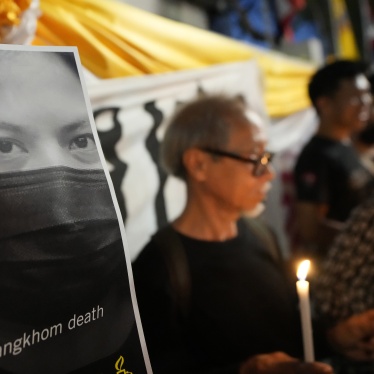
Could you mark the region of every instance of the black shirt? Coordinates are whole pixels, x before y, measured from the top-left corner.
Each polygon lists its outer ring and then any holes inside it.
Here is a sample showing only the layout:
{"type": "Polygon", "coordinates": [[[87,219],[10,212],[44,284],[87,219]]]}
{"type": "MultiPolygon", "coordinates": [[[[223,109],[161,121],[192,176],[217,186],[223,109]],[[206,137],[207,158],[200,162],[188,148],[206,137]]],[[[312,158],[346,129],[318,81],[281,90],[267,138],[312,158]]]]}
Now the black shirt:
{"type": "Polygon", "coordinates": [[[282,270],[255,235],[249,229],[244,221],[238,221],[238,237],[222,242],[202,241],[178,234],[186,253],[191,281],[190,312],[187,318],[183,317],[175,318],[176,306],[173,300],[173,289],[170,284],[168,271],[163,254],[159,250],[155,241],[151,240],[136,260],[133,266],[136,292],[147,344],[154,373],[237,373],[239,364],[252,355],[277,351],[283,351],[293,356],[302,357],[302,345],[299,328],[300,324],[295,295],[295,285],[288,282],[282,270]]]}
{"type": "Polygon", "coordinates": [[[326,218],[332,219],[341,222],[345,222],[348,217],[351,210],[367,197],[373,183],[373,177],[370,173],[362,164],[358,154],[351,144],[346,144],[342,142],[318,136],[314,136],[307,144],[299,155],[294,171],[294,175],[297,195],[298,200],[325,204],[329,207],[326,218]]]}

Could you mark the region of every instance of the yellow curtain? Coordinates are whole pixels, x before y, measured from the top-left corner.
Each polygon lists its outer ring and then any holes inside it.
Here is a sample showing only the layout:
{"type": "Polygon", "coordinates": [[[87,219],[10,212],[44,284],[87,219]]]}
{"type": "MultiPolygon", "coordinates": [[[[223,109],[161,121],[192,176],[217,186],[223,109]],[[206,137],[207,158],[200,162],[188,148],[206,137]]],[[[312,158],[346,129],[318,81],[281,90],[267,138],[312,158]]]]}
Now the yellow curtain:
{"type": "Polygon", "coordinates": [[[170,20],[117,1],[107,0],[40,0],[41,16],[38,21],[37,30],[33,45],[77,46],[83,65],[98,77],[107,78],[161,73],[179,70],[204,67],[214,64],[247,60],[253,58],[257,60],[264,74],[265,100],[269,114],[273,117],[281,117],[309,107],[310,103],[306,93],[306,86],[310,76],[314,69],[312,65],[288,58],[281,54],[265,51],[220,35],[185,24],[170,20]]]}

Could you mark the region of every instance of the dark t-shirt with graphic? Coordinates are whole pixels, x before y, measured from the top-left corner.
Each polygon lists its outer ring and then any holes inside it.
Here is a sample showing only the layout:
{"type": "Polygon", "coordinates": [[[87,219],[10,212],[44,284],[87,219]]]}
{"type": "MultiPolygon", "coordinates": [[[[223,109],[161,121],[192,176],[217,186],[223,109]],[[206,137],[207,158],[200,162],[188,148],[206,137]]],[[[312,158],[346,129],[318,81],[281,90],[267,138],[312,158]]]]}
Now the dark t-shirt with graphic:
{"type": "Polygon", "coordinates": [[[297,197],[298,201],[304,201],[325,204],[329,207],[327,214],[327,218],[342,222],[346,221],[352,209],[360,203],[368,195],[374,179],[370,173],[362,164],[358,154],[352,145],[319,136],[314,136],[307,144],[299,155],[294,171],[294,175],[297,197]]]}

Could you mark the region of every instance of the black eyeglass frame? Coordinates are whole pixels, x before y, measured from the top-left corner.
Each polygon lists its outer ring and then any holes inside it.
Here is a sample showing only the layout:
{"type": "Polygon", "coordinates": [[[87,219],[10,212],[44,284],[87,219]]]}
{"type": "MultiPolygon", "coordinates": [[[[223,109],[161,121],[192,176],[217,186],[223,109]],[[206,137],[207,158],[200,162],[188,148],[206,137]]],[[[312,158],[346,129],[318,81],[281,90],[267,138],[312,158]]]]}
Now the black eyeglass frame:
{"type": "Polygon", "coordinates": [[[274,153],[268,152],[270,151],[265,151],[262,155],[258,156],[253,155],[253,157],[245,157],[240,155],[236,153],[207,147],[201,147],[199,149],[210,154],[218,156],[230,158],[244,163],[250,163],[255,165],[253,172],[253,176],[259,176],[263,175],[266,169],[274,156],[274,153]]]}

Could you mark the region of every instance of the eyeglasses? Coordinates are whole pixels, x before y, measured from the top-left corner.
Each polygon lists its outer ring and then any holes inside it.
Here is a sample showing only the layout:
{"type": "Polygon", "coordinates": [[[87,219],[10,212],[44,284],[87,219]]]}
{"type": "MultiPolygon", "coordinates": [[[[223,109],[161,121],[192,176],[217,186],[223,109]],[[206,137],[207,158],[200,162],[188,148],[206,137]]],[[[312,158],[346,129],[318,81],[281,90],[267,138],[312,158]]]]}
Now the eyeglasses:
{"type": "Polygon", "coordinates": [[[373,101],[372,95],[369,93],[363,93],[363,94],[358,96],[354,96],[349,99],[349,104],[353,106],[364,105],[371,105],[373,101]]]}
{"type": "Polygon", "coordinates": [[[265,151],[262,155],[258,156],[254,155],[247,157],[242,156],[238,154],[232,152],[215,149],[207,147],[202,147],[204,148],[199,148],[203,151],[209,153],[213,155],[225,157],[240,161],[241,162],[254,164],[253,175],[256,176],[260,176],[264,174],[267,169],[270,162],[271,162],[274,155],[273,153],[265,151]]]}

